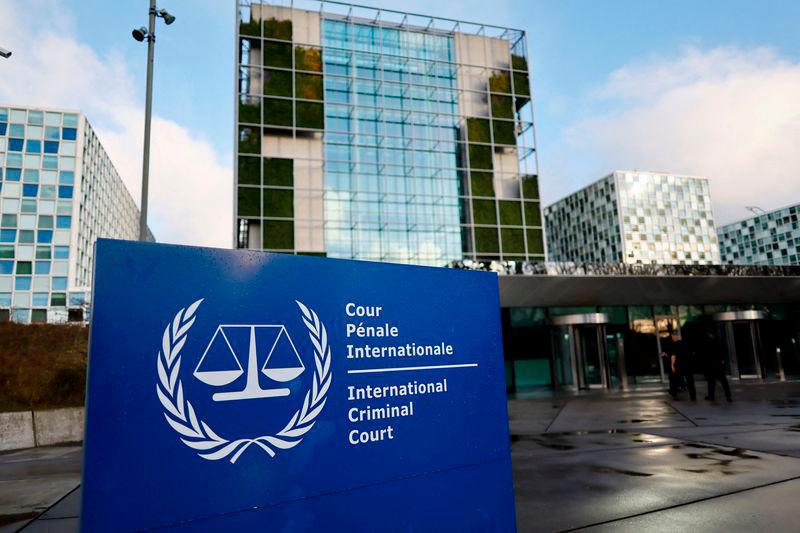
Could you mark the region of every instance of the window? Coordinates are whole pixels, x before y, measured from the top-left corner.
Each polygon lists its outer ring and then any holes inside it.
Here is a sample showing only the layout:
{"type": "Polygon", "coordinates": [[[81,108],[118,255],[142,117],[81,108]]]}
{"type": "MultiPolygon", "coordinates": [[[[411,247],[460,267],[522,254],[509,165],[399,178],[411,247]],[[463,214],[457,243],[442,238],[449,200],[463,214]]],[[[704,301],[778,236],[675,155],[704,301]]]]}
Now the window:
{"type": "Polygon", "coordinates": [[[62,229],[67,229],[71,228],[71,216],[58,216],[57,219],[57,228],[62,229]]]}
{"type": "Polygon", "coordinates": [[[66,290],[67,284],[67,277],[52,277],[52,290],[66,290]]]}
{"type": "Polygon", "coordinates": [[[38,243],[42,244],[47,243],[52,243],[53,235],[53,230],[39,230],[38,232],[37,239],[38,243]]]}
{"type": "Polygon", "coordinates": [[[26,291],[30,290],[31,286],[31,276],[17,276],[15,279],[15,290],[20,291],[26,291]]]}
{"type": "Polygon", "coordinates": [[[12,243],[16,241],[16,235],[17,231],[12,229],[0,229],[0,243],[12,243]]]}
{"type": "Polygon", "coordinates": [[[59,143],[56,141],[44,141],[44,153],[47,154],[58,154],[59,143]]]}
{"type": "Polygon", "coordinates": [[[23,145],[24,143],[23,139],[13,138],[8,140],[8,151],[21,152],[23,149],[23,145]]]}
{"type": "Polygon", "coordinates": [[[52,293],[51,298],[51,306],[58,306],[62,307],[66,306],[66,293],[52,293]]]}
{"type": "Polygon", "coordinates": [[[35,261],[35,275],[50,275],[51,265],[50,261],[35,261]]]}
{"type": "Polygon", "coordinates": [[[67,140],[76,140],[76,135],[77,131],[76,128],[70,128],[64,127],[66,128],[62,128],[62,139],[67,140]]]}
{"type": "Polygon", "coordinates": [[[66,198],[71,199],[73,196],[73,187],[69,186],[59,186],[58,195],[59,198],[66,198]]]}
{"type": "Polygon", "coordinates": [[[49,293],[45,292],[44,293],[38,292],[40,293],[33,293],[32,305],[38,307],[43,307],[49,305],[49,293]]]}
{"type": "Polygon", "coordinates": [[[21,275],[28,275],[32,274],[32,266],[31,262],[27,261],[17,261],[16,270],[16,274],[21,275]]]}
{"type": "Polygon", "coordinates": [[[23,187],[23,197],[36,197],[38,193],[38,185],[26,184],[23,187]]]}
{"type": "Polygon", "coordinates": [[[55,246],[54,255],[54,259],[68,259],[69,253],[69,246],[55,246]]]}
{"type": "Polygon", "coordinates": [[[41,153],[42,149],[41,145],[41,141],[32,139],[27,139],[26,153],[41,153]]]}

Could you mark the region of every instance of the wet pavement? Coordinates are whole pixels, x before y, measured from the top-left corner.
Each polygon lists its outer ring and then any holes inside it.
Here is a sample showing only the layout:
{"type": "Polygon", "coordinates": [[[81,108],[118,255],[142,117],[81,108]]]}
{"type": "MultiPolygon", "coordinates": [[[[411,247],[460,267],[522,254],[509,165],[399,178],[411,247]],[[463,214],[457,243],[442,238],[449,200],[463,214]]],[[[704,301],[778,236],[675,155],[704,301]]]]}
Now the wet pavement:
{"type": "MultiPolygon", "coordinates": [[[[793,531],[800,529],[796,506],[800,498],[800,382],[742,385],[734,388],[736,402],[675,401],[659,388],[631,392],[591,393],[577,396],[543,395],[509,401],[510,426],[518,527],[520,531],[602,530],[641,531],[752,531],[756,530],[793,531]]],[[[0,533],[21,529],[25,532],[77,532],[79,506],[80,447],[30,450],[0,455],[0,533]],[[49,508],[32,523],[30,518],[49,508]]]]}

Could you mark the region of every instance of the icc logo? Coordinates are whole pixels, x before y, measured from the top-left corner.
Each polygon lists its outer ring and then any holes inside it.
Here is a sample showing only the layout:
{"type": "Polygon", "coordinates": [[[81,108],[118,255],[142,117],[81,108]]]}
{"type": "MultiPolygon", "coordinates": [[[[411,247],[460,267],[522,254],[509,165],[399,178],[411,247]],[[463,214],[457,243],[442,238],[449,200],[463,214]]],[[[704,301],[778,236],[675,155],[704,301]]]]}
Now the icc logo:
{"type": "MultiPolygon", "coordinates": [[[[163,408],[165,419],[186,446],[195,450],[200,457],[209,460],[229,459],[234,464],[244,451],[254,445],[273,458],[279,450],[285,450],[296,446],[313,426],[317,417],[323,411],[331,381],[331,357],[327,332],[317,314],[300,302],[296,303],[314,349],[313,386],[306,394],[301,408],[296,411],[283,429],[275,434],[250,437],[224,437],[219,435],[198,416],[189,400],[185,398],[182,384],[179,374],[182,351],[202,299],[179,311],[163,332],[161,349],[158,354],[157,369],[157,396],[163,408]]],[[[232,325],[220,324],[214,332],[193,373],[195,378],[206,384],[222,390],[211,395],[214,401],[221,402],[258,399],[288,396],[291,390],[282,385],[298,378],[306,370],[295,344],[284,325],[232,325]],[[277,385],[262,389],[259,379],[259,371],[277,385]],[[244,384],[239,383],[244,374],[244,384]]]]}
{"type": "Polygon", "coordinates": [[[223,387],[239,379],[245,371],[242,367],[240,357],[244,356],[246,363],[246,385],[242,390],[216,393],[211,397],[216,401],[225,401],[287,396],[291,391],[287,388],[260,388],[258,372],[258,353],[268,349],[265,363],[260,370],[265,376],[277,382],[289,382],[299,377],[305,369],[292,339],[283,325],[219,325],[194,371],[194,377],[206,384],[217,387],[223,387]],[[290,366],[277,366],[286,363],[290,366]]]}

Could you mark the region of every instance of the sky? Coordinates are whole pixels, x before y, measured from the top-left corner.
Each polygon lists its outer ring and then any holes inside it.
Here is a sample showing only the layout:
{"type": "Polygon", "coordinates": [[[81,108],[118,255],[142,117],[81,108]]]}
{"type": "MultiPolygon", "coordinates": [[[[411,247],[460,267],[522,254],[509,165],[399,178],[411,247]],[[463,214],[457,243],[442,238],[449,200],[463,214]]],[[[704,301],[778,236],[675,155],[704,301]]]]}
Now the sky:
{"type": "MultiPolygon", "coordinates": [[[[709,177],[717,225],[748,216],[747,205],[768,210],[800,202],[800,31],[800,2],[793,0],[722,0],[650,2],[623,0],[463,0],[456,2],[380,1],[368,5],[523,29],[527,31],[534,96],[542,198],[544,206],[617,169],[652,170],[709,177]]],[[[235,6],[233,0],[163,0],[159,5],[178,17],[172,26],[157,25],[150,209],[150,225],[160,242],[231,247],[235,29],[235,6]]],[[[130,29],[147,24],[147,0],[0,0],[0,45],[13,51],[12,59],[0,61],[0,103],[75,108],[85,112],[134,197],[139,199],[145,78],[146,45],[132,40],[130,29]]]]}

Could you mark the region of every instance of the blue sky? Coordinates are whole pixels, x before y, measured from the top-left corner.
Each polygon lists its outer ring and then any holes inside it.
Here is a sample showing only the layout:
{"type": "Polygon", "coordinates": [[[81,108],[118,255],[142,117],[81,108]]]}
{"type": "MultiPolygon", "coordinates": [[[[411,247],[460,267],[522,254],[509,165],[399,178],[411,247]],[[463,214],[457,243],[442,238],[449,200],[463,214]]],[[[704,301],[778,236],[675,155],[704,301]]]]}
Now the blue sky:
{"type": "MultiPolygon", "coordinates": [[[[535,97],[540,170],[544,203],[550,202],[617,168],[646,168],[680,173],[710,175],[718,223],[747,215],[743,205],[761,204],[768,209],[800,200],[800,186],[790,185],[800,173],[800,159],[793,146],[800,145],[800,108],[793,102],[800,89],[800,2],[789,0],[744,1],[738,0],[673,1],[507,0],[470,0],[435,3],[411,0],[371,2],[372,7],[395,7],[434,15],[522,28],[528,32],[535,97]],[[749,176],[762,173],[771,186],[746,190],[749,176]]],[[[210,147],[220,172],[229,170],[232,160],[234,29],[235,9],[231,0],[162,0],[161,5],[178,17],[174,25],[166,27],[159,21],[156,55],[155,114],[186,131],[197,146],[210,147]]],[[[100,64],[121,63],[133,106],[143,106],[146,46],[130,38],[131,28],[146,24],[147,0],[109,2],[97,0],[19,0],[11,4],[37,14],[31,34],[46,31],[51,6],[57,6],[68,37],[92,49],[100,64]]],[[[103,107],[85,105],[75,96],[68,100],[87,110],[90,120],[111,132],[127,127],[118,117],[108,121],[103,107]]],[[[0,79],[0,99],[12,100],[14,87],[3,88],[0,79]]],[[[23,61],[25,50],[18,50],[15,60],[23,61]]]]}

